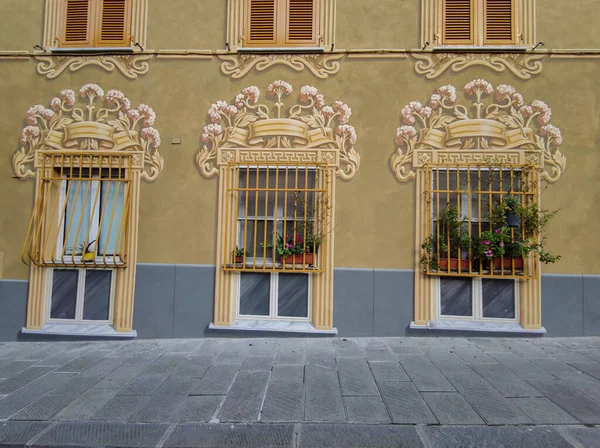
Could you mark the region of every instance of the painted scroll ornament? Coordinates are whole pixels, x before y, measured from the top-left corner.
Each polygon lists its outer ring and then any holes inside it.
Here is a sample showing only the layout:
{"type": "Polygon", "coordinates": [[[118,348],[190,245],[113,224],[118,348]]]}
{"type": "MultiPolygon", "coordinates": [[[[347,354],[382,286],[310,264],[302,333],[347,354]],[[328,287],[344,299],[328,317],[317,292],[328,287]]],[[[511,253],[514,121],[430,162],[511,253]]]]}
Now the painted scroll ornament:
{"type": "Polygon", "coordinates": [[[315,87],[305,86],[300,89],[299,102],[288,109],[285,115],[281,112],[284,107],[283,99],[293,93],[293,87],[285,81],[278,80],[270,84],[266,90],[266,97],[275,101],[273,109],[260,102],[261,92],[257,86],[246,87],[236,97],[232,105],[222,100],[212,105],[208,112],[211,123],[205,126],[201,138],[205,145],[199,152],[196,158],[199,169],[206,178],[218,174],[218,165],[235,161],[241,157],[246,161],[305,163],[312,162],[323,162],[336,165],[336,174],[347,181],[353,177],[360,165],[360,156],[354,147],[357,139],[354,127],[348,124],[352,111],[346,104],[339,100],[329,105],[315,87]]]}
{"type": "Polygon", "coordinates": [[[37,150],[73,151],[81,150],[142,151],[144,156],[142,178],[149,181],[154,180],[163,169],[164,160],[157,150],[161,142],[159,132],[153,127],[156,117],[155,112],[147,105],[141,104],[136,108],[132,108],[130,100],[119,90],[111,90],[106,93],[97,84],[86,84],[77,92],[85,105],[81,107],[76,106],[76,93],[72,90],[63,90],[50,103],[49,109],[39,104],[31,107],[28,111],[26,117],[28,124],[22,131],[20,140],[23,146],[14,153],[12,163],[15,176],[22,179],[36,177],[32,170],[37,150]]]}
{"type": "Polygon", "coordinates": [[[67,69],[72,72],[75,72],[89,66],[94,66],[99,67],[108,72],[112,72],[116,69],[129,79],[136,79],[138,76],[146,74],[149,70],[149,61],[155,56],[146,54],[133,54],[129,55],[91,55],[75,56],[71,55],[67,56],[34,56],[38,62],[37,71],[40,75],[43,75],[50,79],[58,78],[67,69]]]}
{"type": "Polygon", "coordinates": [[[474,97],[473,104],[468,106],[457,104],[457,90],[452,84],[439,87],[426,106],[417,101],[411,102],[402,109],[403,125],[397,129],[396,142],[398,146],[390,160],[391,167],[399,181],[406,181],[415,177],[414,167],[427,163],[431,158],[432,151],[439,151],[439,155],[451,150],[463,151],[464,156],[472,161],[484,161],[486,154],[494,155],[498,161],[510,161],[502,151],[511,150],[524,150],[526,161],[540,167],[542,176],[547,182],[556,182],[566,168],[566,158],[559,150],[563,140],[560,129],[550,124],[551,110],[543,101],[535,100],[530,104],[525,104],[523,96],[511,85],[501,84],[495,89],[487,80],[477,79],[466,84],[464,88],[465,97],[474,97]],[[492,100],[484,104],[484,98],[493,96],[492,100]],[[468,115],[472,109],[474,114],[468,115]]]}
{"type": "Polygon", "coordinates": [[[252,70],[263,71],[273,66],[278,65],[286,66],[298,72],[307,69],[319,78],[324,79],[331,75],[338,73],[340,69],[340,65],[339,60],[346,56],[343,54],[327,54],[320,53],[316,54],[272,54],[268,55],[260,54],[251,54],[219,55],[219,59],[223,61],[221,65],[221,71],[225,74],[234,78],[242,78],[252,70]]]}

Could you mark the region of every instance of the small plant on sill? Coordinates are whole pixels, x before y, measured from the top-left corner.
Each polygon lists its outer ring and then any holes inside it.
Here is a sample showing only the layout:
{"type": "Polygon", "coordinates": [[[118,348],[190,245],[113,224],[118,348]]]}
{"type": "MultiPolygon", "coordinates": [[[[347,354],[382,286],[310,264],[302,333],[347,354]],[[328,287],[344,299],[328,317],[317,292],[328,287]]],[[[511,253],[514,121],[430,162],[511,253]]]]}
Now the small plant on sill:
{"type": "Polygon", "coordinates": [[[245,249],[243,248],[239,248],[237,245],[234,252],[235,262],[236,263],[242,263],[245,253],[245,249]]]}

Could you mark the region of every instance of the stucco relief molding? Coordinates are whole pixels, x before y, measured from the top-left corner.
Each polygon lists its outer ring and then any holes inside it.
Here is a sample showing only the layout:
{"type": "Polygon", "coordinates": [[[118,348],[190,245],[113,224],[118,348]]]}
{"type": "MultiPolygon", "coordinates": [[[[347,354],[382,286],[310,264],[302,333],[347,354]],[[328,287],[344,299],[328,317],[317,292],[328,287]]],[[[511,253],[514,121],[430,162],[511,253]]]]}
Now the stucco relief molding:
{"type": "Polygon", "coordinates": [[[34,169],[40,157],[48,156],[53,151],[76,154],[78,150],[117,153],[121,151],[134,151],[133,163],[142,169],[141,178],[150,181],[154,180],[163,169],[164,161],[158,150],[161,141],[159,132],[153,127],[156,117],[154,110],[143,103],[132,109],[130,100],[119,90],[110,90],[105,94],[102,88],[95,84],[86,84],[77,93],[83,105],[78,105],[74,90],[63,90],[51,100],[49,109],[40,104],[30,107],[26,116],[28,125],[22,130],[20,141],[22,145],[13,155],[12,164],[15,177],[23,179],[35,177],[34,169]],[[139,154],[143,154],[143,162],[139,158],[139,154]]]}
{"type": "Polygon", "coordinates": [[[147,73],[149,69],[149,61],[155,57],[151,54],[131,54],[127,55],[82,55],[48,56],[33,56],[38,61],[37,68],[38,74],[45,76],[50,79],[58,78],[67,68],[70,72],[75,72],[89,66],[97,66],[109,72],[113,72],[116,69],[129,79],[135,79],[139,76],[147,73]]]}
{"type": "Polygon", "coordinates": [[[471,97],[472,105],[457,104],[457,89],[452,85],[440,86],[426,105],[414,100],[402,109],[403,125],[397,129],[396,140],[397,148],[390,160],[390,166],[399,181],[403,182],[415,178],[415,170],[429,163],[513,163],[538,166],[542,177],[548,182],[556,182],[566,168],[566,158],[559,149],[563,139],[560,129],[550,124],[551,110],[544,101],[536,100],[526,105],[523,97],[514,87],[504,84],[498,85],[495,90],[487,80],[477,79],[466,84],[464,88],[465,97],[471,97]],[[488,102],[484,97],[492,97],[488,102]]]}
{"type": "Polygon", "coordinates": [[[219,59],[223,61],[221,64],[221,72],[236,79],[243,77],[254,69],[260,72],[276,65],[283,65],[289,67],[298,72],[307,69],[320,79],[324,79],[331,75],[338,73],[340,69],[340,60],[346,55],[342,53],[329,54],[325,53],[309,54],[249,54],[239,53],[232,55],[218,55],[219,59]]]}
{"type": "Polygon", "coordinates": [[[501,54],[487,53],[462,53],[432,52],[430,53],[412,53],[411,56],[416,59],[415,66],[415,70],[418,74],[423,75],[428,79],[436,79],[444,73],[449,70],[453,72],[460,72],[472,66],[481,66],[486,67],[500,73],[504,72],[508,70],[521,79],[529,79],[534,75],[541,74],[543,67],[542,61],[546,56],[542,54],[516,53],[501,54]]]}
{"type": "Polygon", "coordinates": [[[293,93],[293,87],[286,82],[279,80],[268,85],[264,96],[276,102],[272,108],[261,102],[261,92],[257,86],[246,87],[235,98],[233,105],[221,100],[212,105],[208,112],[211,123],[205,126],[201,138],[205,144],[196,157],[196,162],[203,176],[209,178],[219,173],[219,167],[232,162],[284,162],[295,163],[322,162],[336,169],[336,175],[346,180],[353,178],[360,165],[360,156],[354,147],[357,137],[354,127],[348,123],[353,111],[340,100],[328,105],[316,88],[308,85],[301,88],[298,102],[284,111],[284,98],[293,93]]]}

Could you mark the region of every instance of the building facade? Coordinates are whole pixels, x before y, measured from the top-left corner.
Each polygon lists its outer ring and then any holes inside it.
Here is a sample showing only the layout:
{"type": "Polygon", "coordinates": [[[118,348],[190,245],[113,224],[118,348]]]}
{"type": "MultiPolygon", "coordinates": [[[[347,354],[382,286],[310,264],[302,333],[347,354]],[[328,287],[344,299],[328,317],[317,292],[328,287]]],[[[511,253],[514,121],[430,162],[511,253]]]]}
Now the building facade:
{"type": "Polygon", "coordinates": [[[600,92],[593,79],[600,60],[600,38],[592,26],[596,3],[585,0],[575,10],[567,0],[542,4],[532,0],[439,0],[366,2],[354,0],[30,0],[4,0],[0,9],[12,22],[1,31],[2,84],[0,182],[0,340],[64,336],[171,338],[292,333],[347,336],[464,335],[600,336],[600,264],[593,255],[600,242],[593,229],[598,217],[593,199],[600,190],[597,149],[600,92]]]}

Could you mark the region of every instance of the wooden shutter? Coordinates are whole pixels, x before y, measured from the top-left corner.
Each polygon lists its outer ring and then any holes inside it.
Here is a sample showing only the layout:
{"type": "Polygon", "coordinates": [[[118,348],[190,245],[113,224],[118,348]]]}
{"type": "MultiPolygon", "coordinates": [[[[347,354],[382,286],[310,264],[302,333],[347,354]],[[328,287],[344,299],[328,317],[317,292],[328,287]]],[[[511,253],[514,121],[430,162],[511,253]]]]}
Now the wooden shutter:
{"type": "Polygon", "coordinates": [[[277,43],[277,25],[276,0],[248,0],[247,23],[247,28],[245,46],[275,46],[277,43]]]}
{"type": "Polygon", "coordinates": [[[485,0],[484,16],[485,24],[485,44],[515,44],[514,19],[513,0],[485,0]]]}
{"type": "Polygon", "coordinates": [[[443,0],[443,44],[474,44],[473,34],[473,0],[443,0]]]}
{"type": "Polygon", "coordinates": [[[316,0],[287,0],[287,15],[286,38],[286,45],[317,45],[316,16],[316,0]]]}
{"type": "Polygon", "coordinates": [[[92,44],[91,28],[92,4],[92,0],[66,0],[64,8],[64,25],[61,46],[66,47],[86,47],[92,44]]]}
{"type": "Polygon", "coordinates": [[[100,4],[98,25],[96,31],[96,45],[101,46],[130,46],[130,0],[99,0],[100,4]]]}

